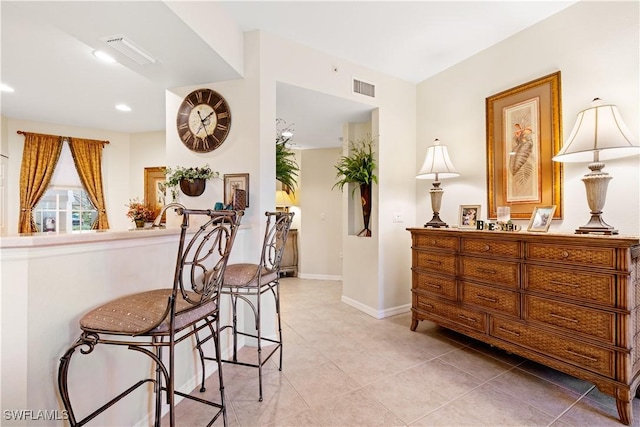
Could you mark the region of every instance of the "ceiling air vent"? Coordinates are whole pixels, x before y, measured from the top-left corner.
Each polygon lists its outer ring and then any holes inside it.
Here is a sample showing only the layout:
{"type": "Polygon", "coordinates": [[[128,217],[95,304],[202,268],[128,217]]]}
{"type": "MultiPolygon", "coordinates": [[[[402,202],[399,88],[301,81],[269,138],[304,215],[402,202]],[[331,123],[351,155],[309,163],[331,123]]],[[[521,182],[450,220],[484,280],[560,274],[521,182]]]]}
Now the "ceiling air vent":
{"type": "Polygon", "coordinates": [[[353,78],[353,92],[368,96],[375,98],[375,87],[373,84],[367,83],[353,78]]]}
{"type": "Polygon", "coordinates": [[[122,35],[116,35],[101,38],[107,45],[118,51],[140,65],[144,65],[156,62],[156,60],[132,42],[122,35]]]}

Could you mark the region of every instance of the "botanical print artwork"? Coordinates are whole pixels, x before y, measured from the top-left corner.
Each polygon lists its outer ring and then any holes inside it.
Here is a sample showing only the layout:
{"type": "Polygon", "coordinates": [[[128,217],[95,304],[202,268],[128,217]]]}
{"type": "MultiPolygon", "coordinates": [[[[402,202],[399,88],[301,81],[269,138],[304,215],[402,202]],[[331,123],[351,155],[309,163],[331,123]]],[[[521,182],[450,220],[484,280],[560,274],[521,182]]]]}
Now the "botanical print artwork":
{"type": "Polygon", "coordinates": [[[538,126],[539,98],[537,97],[503,108],[505,144],[505,164],[506,202],[537,202],[541,201],[540,180],[540,146],[538,126]]]}

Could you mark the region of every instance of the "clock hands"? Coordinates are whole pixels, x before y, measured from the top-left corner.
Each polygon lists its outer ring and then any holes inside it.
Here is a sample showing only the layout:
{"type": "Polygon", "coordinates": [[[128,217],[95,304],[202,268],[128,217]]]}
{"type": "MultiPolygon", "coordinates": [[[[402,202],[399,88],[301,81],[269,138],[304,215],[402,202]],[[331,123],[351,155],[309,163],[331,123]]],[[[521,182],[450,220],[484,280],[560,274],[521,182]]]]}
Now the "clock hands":
{"type": "Polygon", "coordinates": [[[214,111],[210,112],[207,116],[203,118],[199,110],[197,112],[199,119],[200,117],[201,124],[196,133],[200,133],[200,129],[204,128],[206,135],[209,136],[208,132],[207,127],[210,123],[210,118],[214,111]]]}

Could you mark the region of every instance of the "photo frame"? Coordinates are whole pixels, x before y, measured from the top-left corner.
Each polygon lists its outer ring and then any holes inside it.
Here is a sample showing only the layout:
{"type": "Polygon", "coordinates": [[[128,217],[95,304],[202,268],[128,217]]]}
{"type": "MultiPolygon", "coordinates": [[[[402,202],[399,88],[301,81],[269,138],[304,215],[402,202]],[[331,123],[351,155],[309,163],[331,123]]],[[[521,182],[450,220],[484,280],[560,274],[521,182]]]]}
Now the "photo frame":
{"type": "Polygon", "coordinates": [[[234,195],[236,189],[244,190],[244,195],[245,207],[248,208],[249,206],[250,195],[249,190],[249,173],[240,173],[238,174],[226,174],[223,176],[224,186],[224,190],[223,197],[225,206],[232,205],[234,201],[234,195]]]}
{"type": "Polygon", "coordinates": [[[552,161],[552,157],[560,150],[562,144],[561,115],[561,97],[560,93],[561,75],[559,71],[490,96],[486,100],[487,168],[488,219],[497,219],[497,206],[510,206],[512,219],[529,219],[537,205],[555,205],[554,219],[562,219],[563,193],[563,172],[562,163],[552,161]]]}
{"type": "MultiPolygon", "coordinates": [[[[152,210],[156,216],[159,214],[162,208],[166,203],[166,167],[144,167],[144,202],[148,208],[152,210]]],[[[167,217],[163,217],[161,222],[165,222],[167,217]]]]}
{"type": "Polygon", "coordinates": [[[553,215],[556,208],[555,204],[550,206],[540,206],[535,208],[531,216],[528,226],[527,231],[536,232],[547,232],[550,226],[553,219],[553,215]]]}
{"type": "Polygon", "coordinates": [[[459,209],[458,226],[460,228],[466,229],[467,228],[472,229],[476,229],[477,221],[480,219],[481,207],[480,205],[460,205],[459,209]]]}

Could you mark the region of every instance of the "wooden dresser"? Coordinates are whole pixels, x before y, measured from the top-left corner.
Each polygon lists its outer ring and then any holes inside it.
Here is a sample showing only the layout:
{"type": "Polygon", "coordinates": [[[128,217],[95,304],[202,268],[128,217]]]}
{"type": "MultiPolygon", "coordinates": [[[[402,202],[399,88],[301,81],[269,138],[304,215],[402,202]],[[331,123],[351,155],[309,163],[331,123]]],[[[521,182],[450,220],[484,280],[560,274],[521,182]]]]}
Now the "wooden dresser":
{"type": "Polygon", "coordinates": [[[455,229],[410,228],[412,239],[412,319],[411,330],[415,330],[420,320],[427,320],[593,383],[603,392],[616,398],[620,421],[631,425],[633,392],[640,382],[640,352],[637,347],[640,342],[640,291],[640,239],[627,237],[517,232],[497,232],[455,229]]]}
{"type": "Polygon", "coordinates": [[[290,229],[285,243],[285,247],[282,258],[280,271],[282,275],[287,275],[291,274],[292,276],[297,277],[298,273],[298,246],[297,248],[298,233],[297,229],[290,229]]]}

